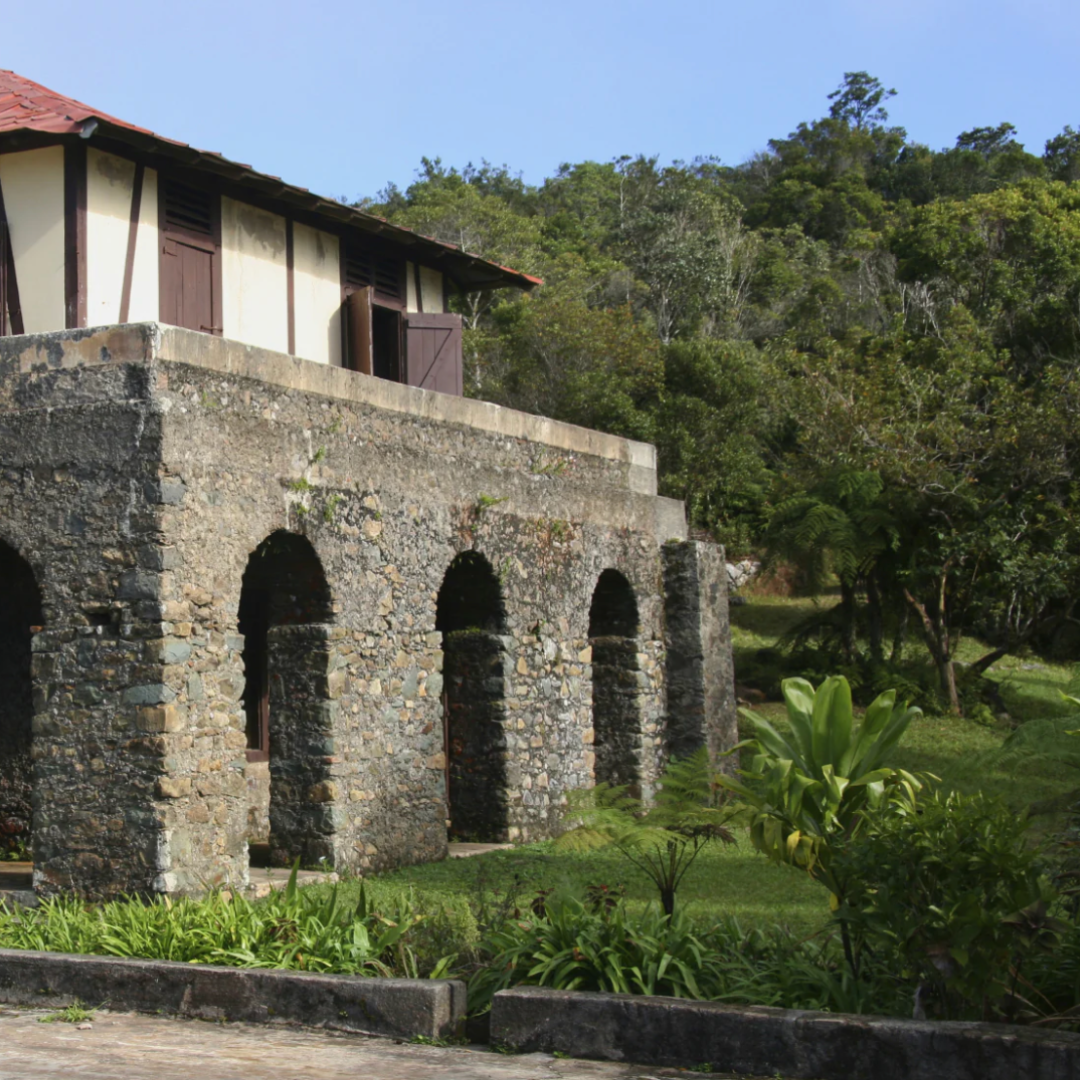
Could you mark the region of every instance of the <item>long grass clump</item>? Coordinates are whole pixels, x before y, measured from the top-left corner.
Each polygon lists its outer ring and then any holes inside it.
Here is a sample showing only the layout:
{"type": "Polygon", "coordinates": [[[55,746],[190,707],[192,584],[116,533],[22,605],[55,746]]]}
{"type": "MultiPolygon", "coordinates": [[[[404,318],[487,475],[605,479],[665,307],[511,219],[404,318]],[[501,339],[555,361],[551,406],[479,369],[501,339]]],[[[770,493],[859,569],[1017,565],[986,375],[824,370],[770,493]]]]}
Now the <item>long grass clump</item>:
{"type": "MultiPolygon", "coordinates": [[[[14,910],[0,904],[0,947],[18,949],[152,959],[253,968],[270,968],[369,976],[418,976],[422,967],[410,936],[424,919],[407,894],[392,895],[379,911],[362,888],[356,905],[342,903],[337,889],[316,895],[296,887],[295,871],[287,887],[262,901],[252,901],[241,895],[215,891],[201,899],[119,899],[93,907],[67,896],[44,899],[37,908],[14,910]]],[[[440,974],[437,961],[429,973],[440,974]]]]}

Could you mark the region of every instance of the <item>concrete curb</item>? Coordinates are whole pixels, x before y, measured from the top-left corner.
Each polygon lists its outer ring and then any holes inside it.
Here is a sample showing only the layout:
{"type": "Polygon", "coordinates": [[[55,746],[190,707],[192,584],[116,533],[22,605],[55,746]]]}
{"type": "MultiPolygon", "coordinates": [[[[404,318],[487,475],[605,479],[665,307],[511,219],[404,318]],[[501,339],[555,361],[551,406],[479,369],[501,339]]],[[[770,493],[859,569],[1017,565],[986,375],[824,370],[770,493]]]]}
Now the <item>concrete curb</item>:
{"type": "Polygon", "coordinates": [[[463,1028],[466,1009],[465,983],[454,980],[385,979],[258,969],[246,969],[156,961],[0,949],[0,1003],[41,1007],[64,1007],[77,999],[90,1008],[105,1004],[116,1010],[173,1014],[192,1018],[269,1023],[293,1023],[405,1039],[416,1037],[443,1038],[458,1035],[463,1028]]]}
{"type": "Polygon", "coordinates": [[[491,1040],[524,1052],[562,1052],[574,1057],[689,1068],[710,1062],[712,1070],[819,1080],[1073,1080],[1080,1078],[1080,1035],[1013,1026],[958,1022],[927,1022],[687,1001],[682,999],[564,991],[522,987],[496,993],[491,1014],[491,1040]]]}

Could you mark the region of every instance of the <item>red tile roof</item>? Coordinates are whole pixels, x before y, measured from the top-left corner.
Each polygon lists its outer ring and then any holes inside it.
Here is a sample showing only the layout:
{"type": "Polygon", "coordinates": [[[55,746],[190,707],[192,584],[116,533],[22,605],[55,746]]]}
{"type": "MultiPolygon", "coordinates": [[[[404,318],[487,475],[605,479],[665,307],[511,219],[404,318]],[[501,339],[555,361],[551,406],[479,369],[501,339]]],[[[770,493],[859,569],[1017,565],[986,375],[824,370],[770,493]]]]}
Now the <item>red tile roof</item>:
{"type": "Polygon", "coordinates": [[[391,224],[376,216],[338,202],[311,194],[307,189],[284,184],[279,178],[256,172],[248,165],[229,161],[216,152],[201,151],[126,122],[42,86],[11,71],[0,69],[0,139],[23,131],[51,135],[92,135],[99,127],[103,135],[170,158],[186,166],[207,171],[225,179],[259,190],[261,194],[385,237],[416,249],[442,268],[464,288],[488,288],[508,285],[527,288],[543,283],[540,279],[490,262],[452,245],[391,224]],[[97,121],[96,127],[89,127],[86,121],[97,121]]]}
{"type": "Polygon", "coordinates": [[[151,133],[105,114],[73,99],[58,94],[13,72],[0,69],[0,134],[13,130],[29,130],[57,134],[78,134],[87,119],[96,118],[146,135],[151,133]]]}

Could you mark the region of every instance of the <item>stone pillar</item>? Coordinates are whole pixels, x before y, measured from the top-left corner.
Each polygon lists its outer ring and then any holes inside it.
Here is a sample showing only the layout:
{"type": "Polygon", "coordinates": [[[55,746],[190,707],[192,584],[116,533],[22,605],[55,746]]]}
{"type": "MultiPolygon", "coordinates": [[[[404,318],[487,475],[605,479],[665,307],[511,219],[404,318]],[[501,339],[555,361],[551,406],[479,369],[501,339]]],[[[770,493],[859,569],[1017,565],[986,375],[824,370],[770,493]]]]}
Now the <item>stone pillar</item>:
{"type": "Polygon", "coordinates": [[[335,632],[332,626],[311,624],[274,626],[268,631],[268,662],[270,674],[270,779],[269,834],[272,861],[286,866],[298,858],[303,866],[315,865],[323,858],[332,866],[338,854],[337,837],[342,812],[337,807],[339,787],[330,770],[337,761],[335,730],[338,709],[335,688],[331,687],[331,639],[335,632]]]}
{"type": "Polygon", "coordinates": [[[718,756],[738,741],[725,557],[722,547],[695,541],[671,541],[663,546],[665,606],[665,631],[667,650],[667,749],[670,756],[685,757],[704,744],[716,765],[731,771],[735,762],[718,756]]]}
{"type": "Polygon", "coordinates": [[[34,882],[37,892],[75,891],[92,898],[123,893],[149,894],[161,888],[163,822],[155,806],[158,784],[167,781],[172,753],[167,689],[162,680],[163,665],[146,663],[146,624],[128,623],[119,626],[81,625],[44,630],[33,637],[34,715],[33,728],[34,786],[34,882]]]}

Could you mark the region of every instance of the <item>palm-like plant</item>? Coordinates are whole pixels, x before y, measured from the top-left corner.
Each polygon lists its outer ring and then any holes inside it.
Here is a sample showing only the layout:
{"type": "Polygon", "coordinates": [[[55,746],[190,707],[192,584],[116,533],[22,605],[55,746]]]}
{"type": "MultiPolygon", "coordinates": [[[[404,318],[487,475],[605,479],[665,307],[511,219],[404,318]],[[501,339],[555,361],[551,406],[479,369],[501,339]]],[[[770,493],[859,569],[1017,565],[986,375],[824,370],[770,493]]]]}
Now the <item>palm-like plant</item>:
{"type": "MultiPolygon", "coordinates": [[[[913,806],[922,784],[912,773],[888,765],[886,760],[920,709],[895,705],[895,691],[884,692],[868,707],[860,725],[854,721],[850,685],[841,675],[827,678],[817,690],[801,677],[782,682],[791,735],[783,735],[767,720],[746,709],[739,710],[754,734],[730,751],[751,751],[749,768],[741,770],[742,780],[718,775],[717,782],[736,794],[751,809],[750,836],[755,847],[774,861],[801,867],[828,888],[833,909],[839,906],[845,892],[844,882],[834,873],[832,857],[837,846],[857,829],[862,809],[879,807],[890,801],[913,806]]],[[[845,950],[853,969],[857,967],[845,932],[845,950]]]]}
{"type": "Polygon", "coordinates": [[[613,846],[656,885],[666,916],[673,916],[676,890],[706,844],[716,840],[729,843],[735,839],[726,826],[736,811],[728,805],[704,748],[681,760],[672,760],[665,770],[658,791],[651,806],[629,794],[626,787],[601,783],[592,788],[569,792],[567,817],[578,823],[558,839],[557,846],[568,850],[586,851],[613,846]]]}

